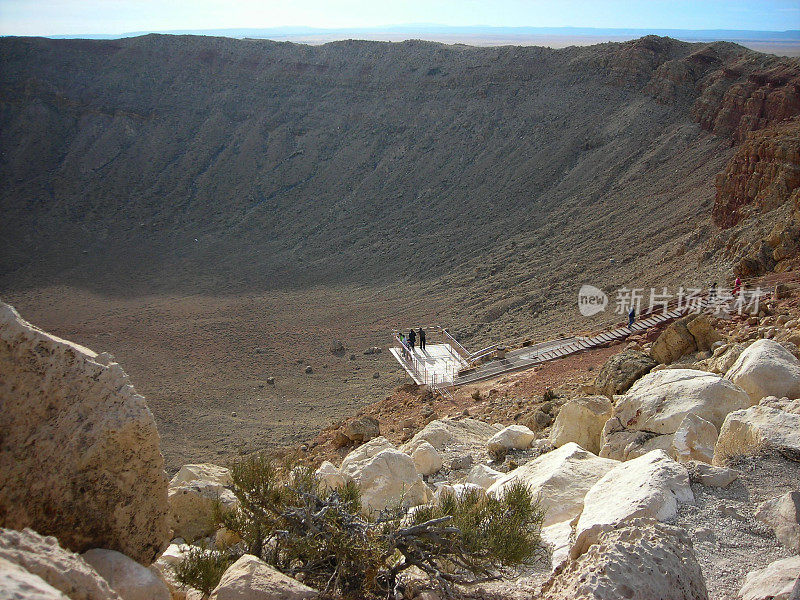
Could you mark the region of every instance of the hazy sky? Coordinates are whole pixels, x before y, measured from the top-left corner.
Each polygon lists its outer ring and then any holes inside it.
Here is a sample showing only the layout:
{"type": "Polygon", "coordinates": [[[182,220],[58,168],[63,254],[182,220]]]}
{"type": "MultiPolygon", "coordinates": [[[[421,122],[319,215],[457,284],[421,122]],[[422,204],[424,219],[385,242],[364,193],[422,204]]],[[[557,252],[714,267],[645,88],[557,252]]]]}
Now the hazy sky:
{"type": "Polygon", "coordinates": [[[305,25],[315,27],[362,27],[414,23],[432,23],[448,25],[466,25],[669,29],[731,29],[776,30],[800,29],[800,0],[277,0],[229,0],[225,2],[208,0],[0,0],[0,35],[115,34],[137,31],[160,31],[182,29],[208,29],[305,25]]]}

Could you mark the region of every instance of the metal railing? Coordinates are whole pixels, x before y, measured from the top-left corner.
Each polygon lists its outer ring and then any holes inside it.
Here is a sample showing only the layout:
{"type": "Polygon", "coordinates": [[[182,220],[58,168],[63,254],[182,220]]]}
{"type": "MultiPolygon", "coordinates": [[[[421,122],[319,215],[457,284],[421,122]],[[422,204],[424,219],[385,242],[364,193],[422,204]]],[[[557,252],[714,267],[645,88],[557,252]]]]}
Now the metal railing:
{"type": "Polygon", "coordinates": [[[439,393],[452,399],[452,389],[459,370],[467,364],[461,353],[468,353],[445,329],[439,326],[426,327],[426,344],[444,343],[451,349],[449,353],[452,358],[452,367],[446,368],[443,374],[441,367],[435,371],[427,368],[425,361],[420,359],[415,353],[411,351],[406,338],[401,340],[399,331],[394,330],[392,334],[394,346],[405,367],[415,375],[417,380],[428,386],[435,393],[439,393]],[[435,338],[441,338],[440,342],[435,338]]]}

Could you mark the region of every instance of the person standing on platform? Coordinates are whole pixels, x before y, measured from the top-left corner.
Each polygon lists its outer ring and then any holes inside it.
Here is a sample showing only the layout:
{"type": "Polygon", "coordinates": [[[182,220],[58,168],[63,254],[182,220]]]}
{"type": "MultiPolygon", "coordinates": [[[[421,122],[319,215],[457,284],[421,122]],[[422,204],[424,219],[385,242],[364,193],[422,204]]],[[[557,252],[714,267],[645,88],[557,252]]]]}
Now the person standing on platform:
{"type": "Polygon", "coordinates": [[[416,334],[413,328],[412,328],[409,333],[408,338],[408,342],[411,353],[412,353],[413,355],[416,338],[416,334]]]}
{"type": "Polygon", "coordinates": [[[424,330],[421,326],[419,329],[419,348],[423,351],[425,350],[426,344],[426,335],[424,330]]]}

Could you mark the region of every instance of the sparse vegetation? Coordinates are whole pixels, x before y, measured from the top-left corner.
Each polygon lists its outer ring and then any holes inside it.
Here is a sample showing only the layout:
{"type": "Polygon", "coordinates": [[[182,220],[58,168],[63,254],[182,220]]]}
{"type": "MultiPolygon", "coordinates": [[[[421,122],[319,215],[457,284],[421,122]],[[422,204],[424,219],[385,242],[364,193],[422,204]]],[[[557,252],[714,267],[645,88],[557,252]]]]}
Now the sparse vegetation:
{"type": "Polygon", "coordinates": [[[178,581],[185,586],[199,590],[208,596],[217,585],[225,571],[235,561],[231,553],[215,550],[206,549],[196,546],[190,546],[183,560],[174,566],[175,575],[178,581]]]}
{"type": "MultiPolygon", "coordinates": [[[[324,593],[352,598],[383,597],[402,586],[402,572],[416,566],[448,595],[455,584],[472,583],[496,578],[504,568],[512,567],[531,559],[540,547],[540,531],[543,514],[528,489],[522,484],[511,486],[501,499],[490,498],[479,492],[469,491],[461,496],[445,495],[439,506],[425,506],[409,512],[398,506],[383,511],[374,518],[362,514],[359,490],[352,482],[337,490],[322,489],[310,469],[302,467],[279,466],[261,454],[241,459],[232,466],[233,491],[241,503],[237,511],[217,514],[220,524],[243,538],[237,553],[246,552],[257,556],[288,575],[301,578],[324,593]]],[[[193,560],[192,572],[211,573],[210,566],[199,556],[193,560]]]]}

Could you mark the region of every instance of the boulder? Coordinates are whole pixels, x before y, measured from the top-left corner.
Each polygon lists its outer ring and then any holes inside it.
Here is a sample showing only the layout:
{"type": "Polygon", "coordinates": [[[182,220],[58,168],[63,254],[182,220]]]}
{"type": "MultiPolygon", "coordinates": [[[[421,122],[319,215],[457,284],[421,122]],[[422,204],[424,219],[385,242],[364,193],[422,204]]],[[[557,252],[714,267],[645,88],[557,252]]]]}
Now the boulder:
{"type": "Polygon", "coordinates": [[[217,586],[212,592],[209,600],[303,600],[316,598],[319,592],[281,573],[253,555],[245,554],[234,563],[226,570],[217,586]]]}
{"type": "Polygon", "coordinates": [[[233,509],[239,502],[230,490],[213,482],[197,480],[174,487],[169,489],[170,522],[174,536],[183,538],[190,542],[212,535],[216,532],[215,507],[218,506],[224,511],[233,509]]]}
{"type": "Polygon", "coordinates": [[[510,425],[498,432],[489,439],[487,443],[487,448],[490,455],[504,455],[508,450],[515,449],[527,449],[536,436],[534,432],[526,426],[520,425],[510,425]]]}
{"type": "Polygon", "coordinates": [[[551,568],[554,570],[568,560],[574,523],[575,519],[572,521],[563,521],[541,528],[541,538],[544,543],[550,547],[551,553],[551,568]]]}
{"type": "Polygon", "coordinates": [[[346,424],[343,432],[346,437],[353,442],[359,443],[366,442],[379,436],[379,421],[373,417],[364,415],[353,419],[346,424]]]}
{"type": "Polygon", "coordinates": [[[68,597],[36,575],[29,572],[15,564],[0,558],[0,589],[3,593],[3,600],[70,600],[68,597]]]}
{"type": "Polygon", "coordinates": [[[95,569],[108,583],[115,592],[124,600],[170,600],[171,596],[169,589],[165,583],[151,570],[134,561],[123,554],[113,550],[99,549],[92,549],[82,554],[83,559],[95,569]]]}
{"type": "Polygon", "coordinates": [[[484,489],[488,489],[490,487],[497,481],[502,478],[505,474],[499,471],[497,471],[483,464],[478,464],[473,467],[468,474],[466,479],[466,483],[474,484],[479,486],[484,489]]]}
{"type": "Polygon", "coordinates": [[[689,353],[697,350],[697,344],[695,339],[690,332],[687,326],[687,322],[693,319],[697,315],[687,315],[670,324],[659,336],[653,344],[651,355],[655,361],[659,363],[668,364],[689,353]]]}
{"type": "Polygon", "coordinates": [[[800,415],[795,414],[764,406],[757,405],[745,410],[736,411],[729,414],[722,425],[715,447],[713,464],[724,465],[728,458],[739,455],[751,454],[763,449],[774,450],[791,458],[800,458],[800,415]]]}
{"type": "Polygon", "coordinates": [[[679,502],[694,502],[694,497],[690,487],[688,472],[685,467],[674,461],[662,450],[655,450],[640,457],[618,464],[602,476],[588,491],[583,500],[583,510],[576,526],[576,541],[571,551],[571,557],[576,558],[585,552],[598,538],[601,532],[613,529],[623,522],[640,517],[649,517],[664,522],[676,516],[679,502]]]}
{"type": "Polygon", "coordinates": [[[172,479],[169,484],[170,487],[176,487],[195,480],[207,481],[222,486],[228,487],[232,486],[232,478],[230,469],[209,463],[202,463],[200,464],[194,464],[184,465],[172,479]]]}
{"type": "Polygon", "coordinates": [[[11,306],[0,304],[0,424],[0,526],[20,530],[28,526],[43,534],[56,536],[63,546],[77,552],[99,546],[118,550],[147,565],[163,550],[168,540],[167,480],[155,421],[143,397],[136,393],[123,369],[107,354],[98,354],[86,348],[48,334],[25,322],[11,306]]]}
{"type": "Polygon", "coordinates": [[[724,338],[714,327],[708,315],[702,313],[687,321],[686,326],[689,332],[695,340],[695,345],[699,351],[708,351],[715,343],[723,340],[724,338]]]}
{"type": "Polygon", "coordinates": [[[322,491],[328,491],[339,488],[345,485],[346,481],[345,478],[337,468],[330,461],[324,461],[315,472],[315,475],[322,491]]]}
{"type": "Polygon", "coordinates": [[[738,478],[738,472],[731,468],[715,466],[700,462],[692,461],[686,464],[689,474],[691,483],[699,483],[708,487],[726,487],[738,478]]]}
{"type": "Polygon", "coordinates": [[[431,421],[406,444],[401,449],[406,452],[412,452],[416,445],[422,441],[426,441],[440,452],[446,449],[485,446],[487,440],[497,432],[498,428],[490,424],[469,418],[459,420],[445,419],[431,421]]]}
{"type": "Polygon", "coordinates": [[[713,461],[714,448],[718,434],[717,428],[711,423],[693,413],[688,413],[673,436],[671,455],[680,462],[687,462],[691,460],[701,461],[709,464],[713,461]]]}
{"type": "Polygon", "coordinates": [[[412,460],[418,473],[424,476],[432,475],[441,469],[443,465],[443,461],[441,456],[435,448],[429,442],[423,441],[415,447],[411,455],[412,460]]]}
{"type": "Polygon", "coordinates": [[[707,600],[708,596],[702,572],[689,537],[683,529],[648,519],[634,519],[622,523],[601,533],[594,544],[582,555],[566,562],[542,587],[541,596],[550,600],[618,600],[624,598],[630,600],[707,600]]]}
{"type": "Polygon", "coordinates": [[[800,556],[793,556],[788,558],[781,559],[773,562],[764,568],[748,573],[739,594],[740,600],[790,600],[790,596],[797,587],[797,582],[800,575],[800,556]]]}
{"type": "Polygon", "coordinates": [[[707,372],[690,369],[670,369],[647,374],[643,377],[623,396],[616,398],[614,417],[624,428],[663,434],[674,434],[688,413],[693,413],[719,428],[728,413],[750,406],[750,401],[746,392],[728,380],[707,372]]]}
{"type": "MultiPolygon", "coordinates": [[[[0,560],[5,560],[40,578],[72,600],[120,600],[119,596],[111,588],[106,580],[91,566],[78,555],[63,549],[53,536],[44,537],[29,529],[21,531],[0,529],[0,560]]],[[[0,582],[0,590],[4,589],[0,582]]]]}
{"type": "Polygon", "coordinates": [[[790,400],[786,397],[782,398],[778,398],[774,396],[768,396],[759,401],[759,405],[778,409],[787,412],[800,415],[800,399],[790,400]]]}
{"type": "Polygon", "coordinates": [[[800,553],[800,491],[793,491],[764,502],[760,504],[755,514],[756,519],[768,524],[773,530],[779,542],[794,553],[800,553]]]}
{"type": "Polygon", "coordinates": [[[708,370],[718,374],[725,374],[735,363],[744,350],[747,348],[747,344],[741,343],[733,343],[731,344],[726,344],[714,349],[712,356],[704,361],[708,370]]]}
{"type": "MultiPolygon", "coordinates": [[[[175,567],[179,565],[185,558],[190,548],[199,549],[185,544],[171,544],[158,560],[149,567],[168,587],[171,594],[172,600],[187,600],[187,597],[194,593],[202,597],[202,592],[186,586],[180,583],[177,578],[175,571],[175,567]]],[[[202,552],[210,552],[208,549],[202,552]]]]}
{"type": "Polygon", "coordinates": [[[348,453],[343,460],[339,469],[341,474],[348,478],[352,478],[351,473],[359,470],[380,452],[386,449],[395,449],[394,445],[384,437],[380,436],[371,440],[348,453]]]}
{"type": "Polygon", "coordinates": [[[367,458],[354,458],[350,456],[373,442],[369,442],[351,453],[344,459],[340,470],[345,477],[353,480],[361,490],[362,509],[367,513],[381,510],[400,501],[406,506],[414,506],[427,503],[430,497],[428,489],[416,470],[413,459],[408,455],[393,448],[386,448],[367,458]]]}
{"type": "Polygon", "coordinates": [[[610,400],[604,396],[591,396],[570,400],[562,406],[556,418],[550,434],[550,440],[554,446],[560,447],[569,442],[574,442],[591,453],[599,453],[601,446],[601,436],[604,425],[612,415],[613,406],[610,400]]]}
{"type": "Polygon", "coordinates": [[[606,361],[596,377],[594,386],[598,393],[606,395],[610,398],[617,394],[621,394],[625,392],[640,378],[659,363],[648,355],[640,351],[632,349],[627,349],[622,352],[613,356],[606,361]]]}
{"type": "Polygon", "coordinates": [[[749,396],[753,405],[766,396],[786,397],[793,399],[800,397],[800,361],[779,343],[769,339],[760,339],[755,342],[745,349],[733,365],[727,372],[725,377],[745,390],[749,396]]]}
{"type": "Polygon", "coordinates": [[[617,429],[619,421],[611,418],[604,427],[601,438],[602,444],[599,456],[620,461],[625,461],[642,456],[658,448],[668,453],[672,453],[673,434],[660,435],[645,431],[617,429]]]}
{"type": "Polygon", "coordinates": [[[571,442],[558,449],[543,455],[515,469],[498,480],[487,490],[488,494],[497,497],[501,497],[505,489],[513,482],[520,481],[527,485],[539,502],[541,508],[545,510],[544,527],[563,521],[569,521],[582,512],[585,493],[604,475],[618,465],[618,461],[600,458],[571,442]]]}

